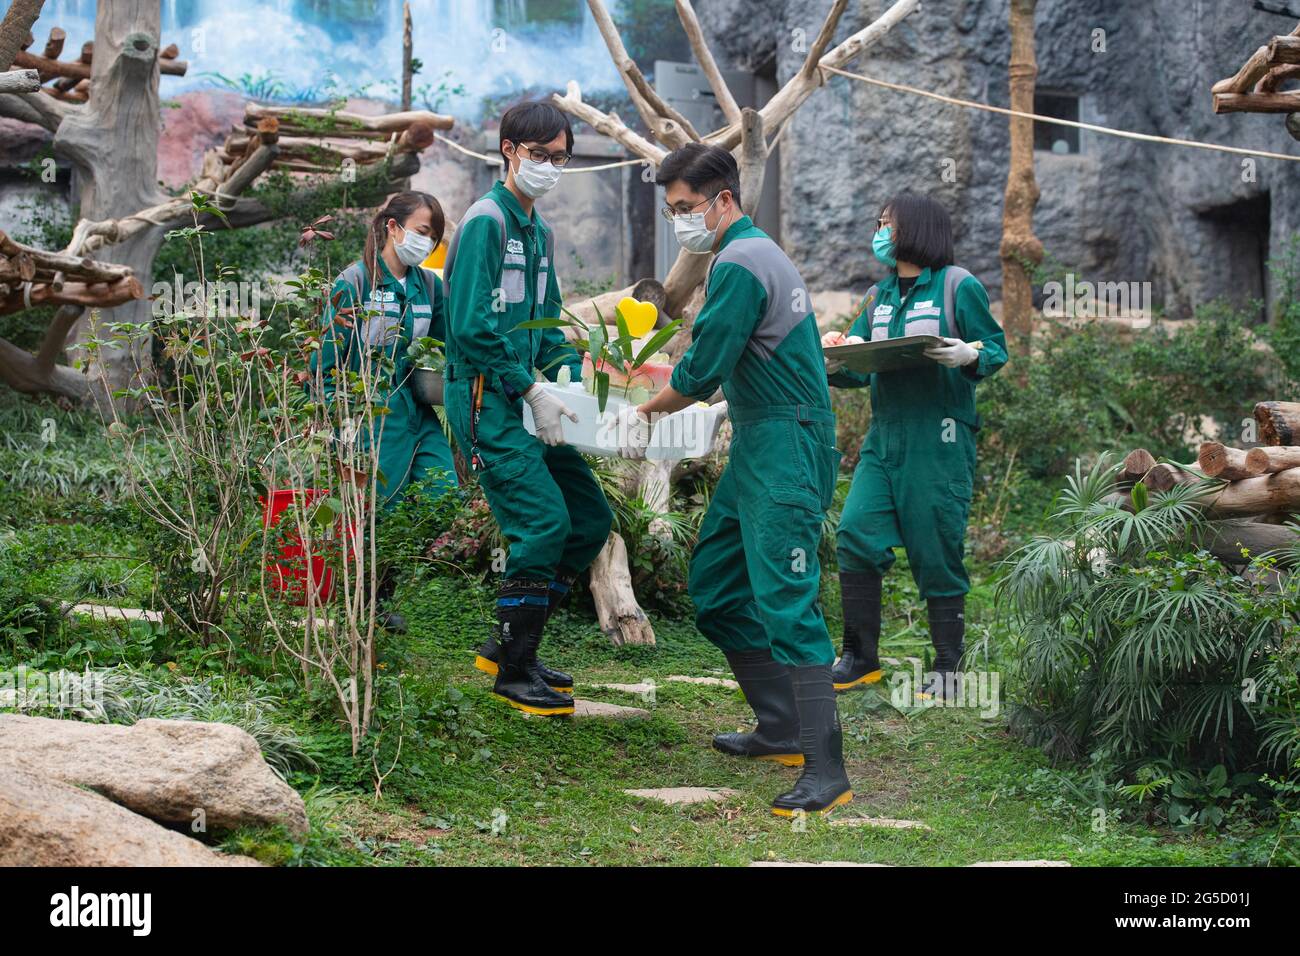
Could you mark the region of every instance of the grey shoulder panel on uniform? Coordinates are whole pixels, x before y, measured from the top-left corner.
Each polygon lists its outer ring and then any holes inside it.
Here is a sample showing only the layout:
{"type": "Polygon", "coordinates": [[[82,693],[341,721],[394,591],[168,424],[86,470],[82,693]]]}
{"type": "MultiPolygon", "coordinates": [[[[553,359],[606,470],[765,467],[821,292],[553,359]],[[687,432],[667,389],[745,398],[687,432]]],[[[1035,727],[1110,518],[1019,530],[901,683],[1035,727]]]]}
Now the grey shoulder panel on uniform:
{"type": "Polygon", "coordinates": [[[956,290],[968,278],[973,278],[972,273],[962,267],[951,265],[946,268],[944,283],[944,314],[948,319],[951,325],[951,331],[964,341],[965,335],[955,308],[956,290]]]}
{"type": "Polygon", "coordinates": [[[736,239],[717,256],[714,265],[733,264],[745,269],[759,281],[767,294],[767,306],[745,348],[766,360],[770,359],[785,339],[812,311],[806,287],[797,269],[778,244],[767,236],[736,239]]]}
{"type": "Polygon", "coordinates": [[[449,287],[459,243],[464,227],[473,219],[485,216],[494,219],[500,227],[502,249],[504,254],[506,231],[504,211],[489,197],[484,197],[474,203],[463,216],[449,245],[443,271],[445,288],[449,287]]]}

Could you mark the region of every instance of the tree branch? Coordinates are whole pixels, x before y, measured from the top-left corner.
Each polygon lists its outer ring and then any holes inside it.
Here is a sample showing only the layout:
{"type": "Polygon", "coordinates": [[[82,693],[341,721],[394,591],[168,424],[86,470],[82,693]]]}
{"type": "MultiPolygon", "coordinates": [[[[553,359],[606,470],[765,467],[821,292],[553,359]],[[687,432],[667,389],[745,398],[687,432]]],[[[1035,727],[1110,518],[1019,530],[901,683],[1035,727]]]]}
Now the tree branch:
{"type": "Polygon", "coordinates": [[[677,12],[695,57],[707,79],[713,91],[727,123],[739,126],[742,116],[739,106],[726,83],[707,43],[704,38],[702,29],[690,0],[676,0],[677,12]]]}
{"type": "Polygon", "coordinates": [[[39,16],[44,0],[12,0],[4,17],[0,22],[0,72],[7,71],[12,66],[17,55],[24,48],[32,27],[39,16]]]}
{"type": "MultiPolygon", "coordinates": [[[[874,22],[853,35],[820,58],[817,66],[843,68],[886,36],[891,30],[920,6],[920,0],[896,0],[892,7],[874,22]]],[[[776,129],[803,104],[822,82],[818,69],[810,75],[800,70],[761,110],[766,129],[776,129]]],[[[705,138],[728,149],[734,149],[741,141],[740,123],[733,121],[729,125],[705,138]]],[[[819,35],[819,42],[826,31],[825,25],[819,35]]]]}
{"type": "Polygon", "coordinates": [[[668,151],[646,139],[627,127],[615,114],[607,114],[583,102],[580,88],[576,81],[569,81],[566,95],[554,94],[553,99],[559,108],[588,124],[598,132],[620,143],[630,152],[658,166],[667,155],[668,151]]]}

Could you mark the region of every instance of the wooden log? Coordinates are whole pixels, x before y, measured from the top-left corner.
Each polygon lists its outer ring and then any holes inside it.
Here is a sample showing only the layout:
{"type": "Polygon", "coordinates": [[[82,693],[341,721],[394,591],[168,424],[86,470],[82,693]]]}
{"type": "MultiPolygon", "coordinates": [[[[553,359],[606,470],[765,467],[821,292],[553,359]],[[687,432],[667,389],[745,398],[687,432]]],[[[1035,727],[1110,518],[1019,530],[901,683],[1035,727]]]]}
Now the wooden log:
{"type": "Polygon", "coordinates": [[[41,80],[39,72],[33,69],[19,69],[0,73],[0,94],[11,93],[30,93],[37,92],[41,86],[41,80]]]}
{"type": "Polygon", "coordinates": [[[112,283],[133,275],[132,269],[125,265],[98,262],[91,258],[44,251],[27,247],[15,242],[4,232],[0,230],[0,253],[11,259],[27,257],[32,262],[35,272],[21,277],[26,281],[34,281],[41,273],[53,274],[61,272],[68,276],[87,282],[105,282],[112,283]]]}
{"type": "Polygon", "coordinates": [[[1279,513],[1293,513],[1300,509],[1300,468],[1292,468],[1273,474],[1268,474],[1229,483],[1214,497],[1207,499],[1208,512],[1213,516],[1225,517],[1279,513]]]}
{"type": "Polygon", "coordinates": [[[1247,467],[1252,470],[1254,475],[1275,473],[1300,466],[1300,446],[1272,446],[1252,448],[1246,454],[1247,467]]]}
{"type": "Polygon", "coordinates": [[[1145,480],[1146,485],[1151,491],[1158,492],[1168,491],[1177,485],[1190,484],[1200,480],[1198,476],[1186,469],[1186,467],[1167,463],[1159,463],[1149,471],[1145,480]]]}
{"type": "Polygon", "coordinates": [[[1229,481],[1233,481],[1256,476],[1263,473],[1263,469],[1253,469],[1249,466],[1247,451],[1226,446],[1219,442],[1206,442],[1201,444],[1198,456],[1198,464],[1207,477],[1214,477],[1229,481]]]}
{"type": "Polygon", "coordinates": [[[255,126],[257,121],[266,116],[275,116],[280,122],[281,131],[287,135],[306,135],[353,138],[369,133],[389,134],[403,132],[415,122],[425,122],[439,130],[449,130],[455,125],[452,117],[422,110],[406,111],[370,116],[344,111],[332,111],[327,109],[295,107],[271,107],[249,102],[245,108],[245,125],[255,126]]]}
{"type": "Polygon", "coordinates": [[[1138,448],[1129,453],[1123,461],[1120,478],[1135,482],[1144,478],[1157,464],[1156,460],[1150,452],[1143,448],[1138,448]]]}
{"type": "MultiPolygon", "coordinates": [[[[1242,555],[1243,548],[1253,557],[1290,548],[1300,541],[1300,537],[1294,529],[1286,526],[1245,519],[1230,519],[1208,522],[1200,541],[1201,546],[1225,563],[1238,566],[1248,564],[1250,559],[1242,555]]],[[[1285,556],[1283,563],[1289,566],[1296,562],[1291,556],[1285,556]]]]}
{"type": "Polygon", "coordinates": [[[1273,65],[1290,64],[1300,64],[1300,37],[1290,36],[1275,36],[1268,45],[1270,61],[1273,65]]]}
{"type": "Polygon", "coordinates": [[[50,31],[42,56],[52,60],[57,60],[62,54],[67,35],[63,29],[54,26],[50,31]]]}
{"type": "Polygon", "coordinates": [[[1291,92],[1259,93],[1246,93],[1218,94],[1213,97],[1213,112],[1217,114],[1240,112],[1280,114],[1300,112],[1300,94],[1291,92]]]}
{"type": "Polygon", "coordinates": [[[1257,93],[1269,93],[1276,92],[1283,83],[1300,77],[1300,65],[1288,64],[1273,68],[1267,75],[1256,84],[1253,91],[1257,93]]]}
{"type": "Polygon", "coordinates": [[[600,627],[616,646],[633,645],[655,645],[654,629],[636,599],[628,569],[626,544],[618,533],[612,532],[606,544],[591,566],[590,588],[597,612],[600,627]]]}
{"type": "MultiPolygon", "coordinates": [[[[66,283],[61,291],[47,284],[33,284],[30,293],[31,306],[53,305],[60,306],[66,305],[99,308],[110,308],[145,297],[140,283],[133,275],[113,283],[66,283]]],[[[27,306],[22,288],[11,289],[8,296],[0,302],[0,315],[10,314],[25,310],[27,306]]]]}
{"type": "Polygon", "coordinates": [[[1300,445],[1300,403],[1282,402],[1262,402],[1255,405],[1254,415],[1258,428],[1259,441],[1265,445],[1273,446],[1284,445],[1288,446],[1300,445]]]}
{"type": "Polygon", "coordinates": [[[1235,75],[1218,82],[1212,87],[1212,94],[1217,97],[1221,95],[1245,93],[1267,74],[1272,67],[1269,46],[1265,45],[1257,49],[1235,75]]]}
{"type": "Polygon", "coordinates": [[[77,79],[91,79],[91,66],[77,61],[61,61],[23,51],[15,57],[14,65],[22,68],[35,69],[40,73],[43,82],[58,77],[77,79]]]}

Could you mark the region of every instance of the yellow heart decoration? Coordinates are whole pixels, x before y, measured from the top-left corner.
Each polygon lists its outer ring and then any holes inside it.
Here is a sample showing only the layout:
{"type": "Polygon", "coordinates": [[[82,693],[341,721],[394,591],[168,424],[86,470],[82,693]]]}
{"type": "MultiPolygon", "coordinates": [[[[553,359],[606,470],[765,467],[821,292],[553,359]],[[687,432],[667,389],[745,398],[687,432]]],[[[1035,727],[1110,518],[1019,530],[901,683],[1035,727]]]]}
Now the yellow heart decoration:
{"type": "Polygon", "coordinates": [[[658,317],[658,310],[654,303],[648,302],[642,302],[630,297],[624,297],[618,304],[616,308],[627,326],[629,331],[634,338],[641,338],[654,328],[658,317]]]}

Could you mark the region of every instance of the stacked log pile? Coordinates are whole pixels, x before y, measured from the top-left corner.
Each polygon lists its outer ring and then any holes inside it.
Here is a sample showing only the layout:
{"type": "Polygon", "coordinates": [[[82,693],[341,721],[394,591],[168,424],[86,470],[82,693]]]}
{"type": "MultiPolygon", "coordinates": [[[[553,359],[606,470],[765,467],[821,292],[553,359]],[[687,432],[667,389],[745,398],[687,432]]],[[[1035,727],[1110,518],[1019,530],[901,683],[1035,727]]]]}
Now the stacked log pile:
{"type": "Polygon", "coordinates": [[[43,251],[17,242],[0,230],[0,315],[13,313],[29,307],[55,305],[110,307],[143,297],[142,285],[129,266],[96,261],[90,257],[43,251]]]}
{"type": "Polygon", "coordinates": [[[432,145],[435,131],[452,129],[453,118],[427,111],[415,110],[372,116],[343,111],[315,108],[271,107],[250,103],[245,108],[244,128],[231,130],[221,148],[212,155],[222,168],[212,171],[216,180],[224,182],[262,146],[274,143],[278,148],[270,168],[305,174],[336,174],[350,164],[353,168],[377,165],[392,157],[418,153],[432,145]]]}
{"type": "Polygon", "coordinates": [[[1290,525],[1300,514],[1300,403],[1266,402],[1256,405],[1254,415],[1261,445],[1248,449],[1230,447],[1218,442],[1203,442],[1196,462],[1191,464],[1159,463],[1144,449],[1136,449],[1125,458],[1112,501],[1122,504],[1129,501],[1128,491],[1140,480],[1153,492],[1165,492],[1175,486],[1210,480],[1211,484],[1197,502],[1209,520],[1203,546],[1228,564],[1245,565],[1242,548],[1254,556],[1300,544],[1300,534],[1290,525]]]}
{"type": "MultiPolygon", "coordinates": [[[[41,91],[57,99],[73,103],[84,103],[89,100],[94,50],[93,41],[83,45],[76,59],[61,60],[66,40],[66,30],[56,27],[51,29],[43,49],[39,54],[31,51],[36,39],[30,32],[11,66],[11,72],[36,75],[36,87],[23,87],[24,92],[41,91]]],[[[159,69],[162,74],[184,76],[188,69],[188,62],[177,59],[180,50],[174,43],[159,51],[159,69]]],[[[7,92],[18,92],[18,88],[10,90],[0,81],[0,88],[7,92]]]]}

